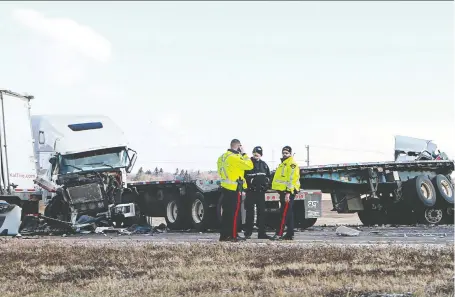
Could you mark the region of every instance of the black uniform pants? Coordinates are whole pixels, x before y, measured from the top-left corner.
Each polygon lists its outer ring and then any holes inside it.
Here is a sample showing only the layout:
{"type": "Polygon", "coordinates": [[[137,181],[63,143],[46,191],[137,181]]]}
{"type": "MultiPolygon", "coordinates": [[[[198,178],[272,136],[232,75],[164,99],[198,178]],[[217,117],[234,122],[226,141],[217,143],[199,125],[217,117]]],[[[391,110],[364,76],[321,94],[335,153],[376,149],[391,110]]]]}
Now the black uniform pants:
{"type": "Polygon", "coordinates": [[[286,234],[290,236],[294,236],[294,218],[293,207],[295,195],[293,194],[290,195],[290,199],[289,203],[285,203],[285,194],[284,192],[280,192],[280,205],[281,203],[280,212],[281,213],[279,225],[277,229],[276,233],[278,236],[282,236],[284,231],[284,228],[286,225],[287,229],[286,234]]]}
{"type": "Polygon", "coordinates": [[[254,215],[254,207],[256,204],[257,210],[257,217],[258,235],[265,235],[265,192],[255,191],[250,191],[246,193],[245,206],[246,212],[246,216],[245,235],[250,237],[253,231],[254,215]]]}
{"type": "Polygon", "coordinates": [[[222,202],[222,215],[221,222],[220,239],[224,239],[228,237],[237,238],[237,225],[238,219],[240,215],[241,196],[239,199],[239,192],[235,191],[229,190],[222,188],[223,197],[222,202]]]}

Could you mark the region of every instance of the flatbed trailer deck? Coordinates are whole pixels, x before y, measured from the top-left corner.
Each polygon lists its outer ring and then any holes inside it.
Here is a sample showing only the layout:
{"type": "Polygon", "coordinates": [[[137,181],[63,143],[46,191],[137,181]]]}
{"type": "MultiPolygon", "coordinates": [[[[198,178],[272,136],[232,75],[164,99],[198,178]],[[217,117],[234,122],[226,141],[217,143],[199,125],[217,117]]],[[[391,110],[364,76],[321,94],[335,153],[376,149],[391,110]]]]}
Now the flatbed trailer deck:
{"type": "Polygon", "coordinates": [[[302,188],[318,188],[324,193],[330,193],[334,210],[340,213],[352,213],[357,212],[362,223],[366,225],[383,224],[407,224],[424,223],[428,224],[453,223],[453,204],[454,186],[450,176],[454,169],[454,160],[419,160],[417,161],[393,161],[335,164],[300,167],[300,172],[302,188]]]}
{"type": "MultiPolygon", "coordinates": [[[[141,181],[130,181],[127,185],[135,197],[124,202],[136,201],[142,215],[153,217],[164,217],[170,230],[194,229],[201,231],[212,229],[216,229],[220,227],[222,209],[221,204],[223,196],[220,190],[220,179],[198,179],[194,180],[141,181]]],[[[307,228],[314,225],[318,217],[322,216],[322,192],[318,190],[302,190],[295,197],[295,207],[296,227],[307,228]]],[[[279,210],[280,203],[278,193],[270,190],[265,193],[266,215],[265,220],[267,227],[276,228],[280,221],[279,210]]],[[[243,195],[239,228],[240,231],[245,220],[244,195],[243,195]]]]}

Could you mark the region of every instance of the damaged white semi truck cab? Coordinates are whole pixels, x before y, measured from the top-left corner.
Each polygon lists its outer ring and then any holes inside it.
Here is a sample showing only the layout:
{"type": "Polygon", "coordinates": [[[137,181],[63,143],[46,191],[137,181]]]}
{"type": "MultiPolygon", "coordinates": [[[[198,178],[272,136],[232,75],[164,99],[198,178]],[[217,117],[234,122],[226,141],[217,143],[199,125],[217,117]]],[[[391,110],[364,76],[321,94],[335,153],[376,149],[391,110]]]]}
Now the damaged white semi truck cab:
{"type": "MultiPolygon", "coordinates": [[[[35,143],[35,150],[39,165],[39,176],[35,182],[44,189],[45,200],[48,200],[44,215],[64,221],[70,221],[74,224],[80,215],[87,215],[95,217],[101,215],[111,218],[116,215],[116,205],[121,204],[123,192],[128,191],[126,183],[126,173],[130,173],[136,160],[136,152],[128,147],[128,142],[122,130],[109,118],[105,116],[42,115],[33,115],[32,124],[35,143]]],[[[125,209],[124,206],[117,209],[125,209]]]]}

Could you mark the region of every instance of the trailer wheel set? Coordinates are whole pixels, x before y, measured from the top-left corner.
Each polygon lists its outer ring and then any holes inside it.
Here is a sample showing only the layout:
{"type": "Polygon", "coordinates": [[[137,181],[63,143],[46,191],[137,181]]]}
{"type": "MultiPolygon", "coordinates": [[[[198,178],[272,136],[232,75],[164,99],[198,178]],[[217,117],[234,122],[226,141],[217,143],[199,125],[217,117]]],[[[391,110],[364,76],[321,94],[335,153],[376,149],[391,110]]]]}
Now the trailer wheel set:
{"type": "MultiPolygon", "coordinates": [[[[147,216],[164,217],[168,228],[171,230],[195,230],[199,232],[210,230],[216,230],[220,228],[221,224],[223,194],[217,187],[215,190],[203,192],[193,186],[201,181],[192,181],[190,182],[182,182],[180,185],[174,184],[163,187],[158,183],[145,185],[136,185],[139,195],[135,198],[138,205],[142,205],[141,214],[147,216]]],[[[279,205],[279,199],[276,193],[268,193],[263,199],[275,200],[278,199],[278,201],[266,201],[265,224],[270,229],[275,229],[278,225],[280,221],[279,205]]],[[[311,218],[305,218],[305,202],[302,198],[302,201],[295,201],[295,227],[305,229],[314,225],[317,221],[317,217],[311,218]]],[[[245,195],[242,199],[241,209],[237,224],[239,233],[242,231],[246,218],[244,203],[245,195]]],[[[320,204],[316,209],[320,213],[320,204]]],[[[204,181],[212,183],[217,181],[204,181]]],[[[303,198],[305,194],[301,194],[303,198]]]]}
{"type": "Polygon", "coordinates": [[[404,199],[407,201],[413,212],[414,218],[417,223],[428,224],[453,224],[453,214],[450,216],[450,208],[453,213],[454,194],[453,185],[447,177],[441,174],[439,174],[430,179],[428,176],[422,175],[405,182],[405,186],[404,199]]]}
{"type": "Polygon", "coordinates": [[[339,213],[357,213],[362,224],[369,226],[388,224],[395,225],[436,224],[454,224],[454,185],[450,175],[454,172],[454,163],[451,159],[435,159],[433,160],[411,160],[384,162],[356,163],[302,167],[300,172],[302,188],[318,188],[326,193],[330,193],[332,198],[333,210],[339,213]]]}
{"type": "Polygon", "coordinates": [[[443,175],[439,174],[431,179],[424,175],[420,175],[403,183],[403,197],[404,203],[400,203],[390,204],[380,209],[371,206],[367,201],[371,200],[364,200],[364,210],[358,211],[358,216],[363,225],[367,226],[387,224],[407,225],[420,224],[454,224],[453,205],[454,195],[453,184],[443,175]]]}

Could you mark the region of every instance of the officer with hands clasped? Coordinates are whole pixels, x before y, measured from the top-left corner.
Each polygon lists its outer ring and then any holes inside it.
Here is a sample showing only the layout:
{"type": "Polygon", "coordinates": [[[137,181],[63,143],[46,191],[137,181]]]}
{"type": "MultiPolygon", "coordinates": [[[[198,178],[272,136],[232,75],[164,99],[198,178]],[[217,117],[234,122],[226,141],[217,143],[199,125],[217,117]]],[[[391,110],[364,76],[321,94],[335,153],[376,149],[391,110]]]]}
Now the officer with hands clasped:
{"type": "Polygon", "coordinates": [[[261,146],[256,146],[253,150],[253,156],[251,160],[254,166],[252,170],[245,171],[245,177],[248,187],[246,191],[245,205],[246,211],[245,238],[250,239],[253,231],[254,211],[254,207],[256,204],[257,213],[258,239],[271,239],[265,232],[265,193],[267,190],[270,183],[270,170],[266,162],[261,159],[263,155],[263,150],[261,146]]]}

